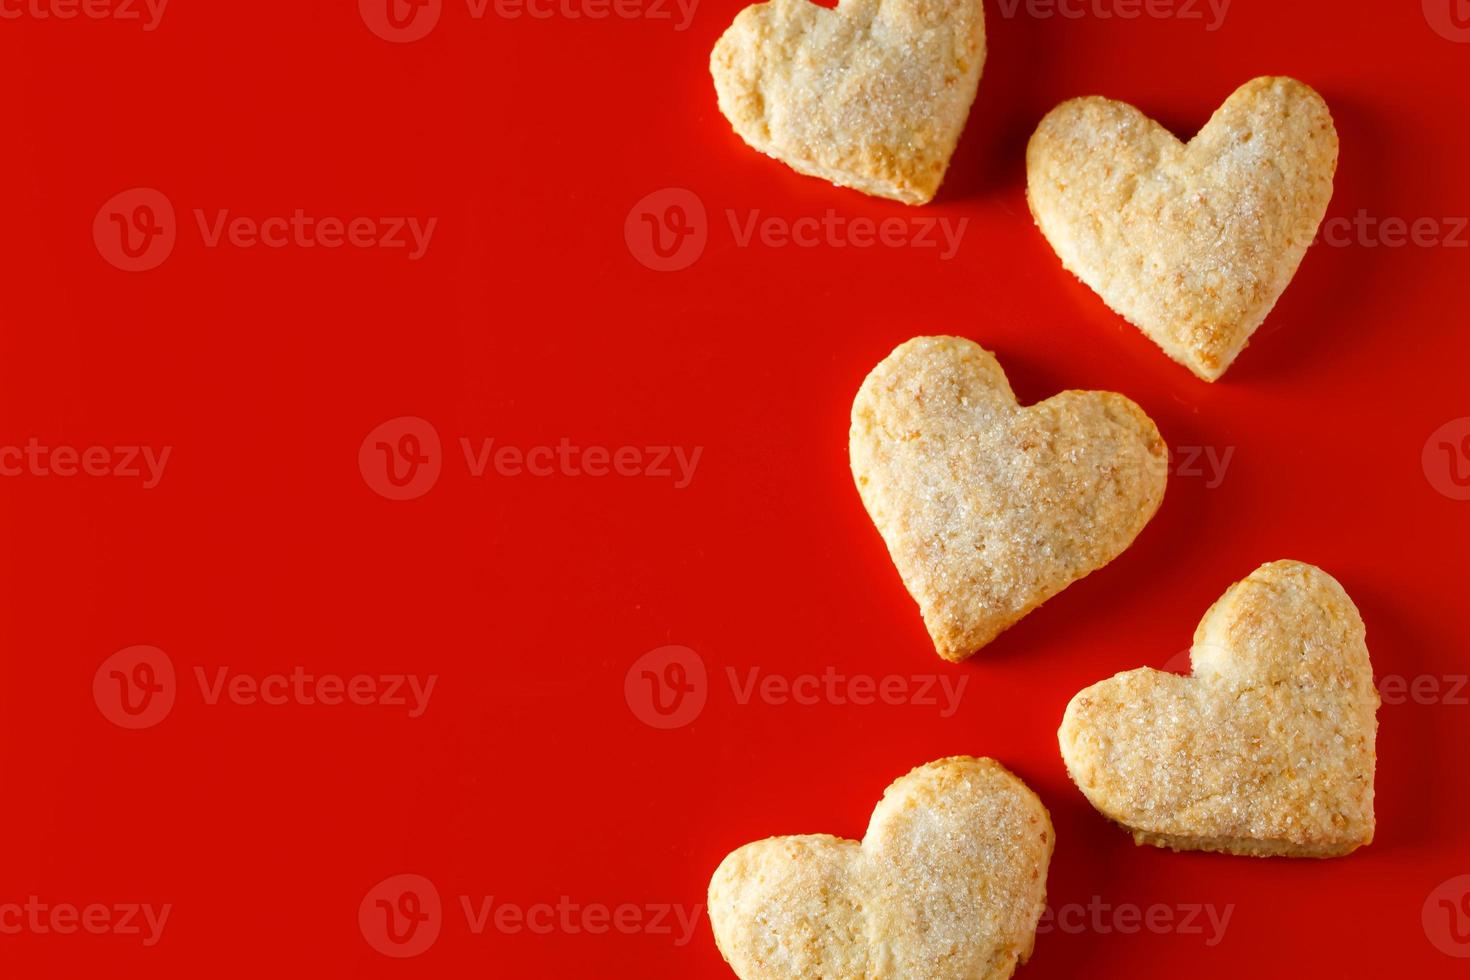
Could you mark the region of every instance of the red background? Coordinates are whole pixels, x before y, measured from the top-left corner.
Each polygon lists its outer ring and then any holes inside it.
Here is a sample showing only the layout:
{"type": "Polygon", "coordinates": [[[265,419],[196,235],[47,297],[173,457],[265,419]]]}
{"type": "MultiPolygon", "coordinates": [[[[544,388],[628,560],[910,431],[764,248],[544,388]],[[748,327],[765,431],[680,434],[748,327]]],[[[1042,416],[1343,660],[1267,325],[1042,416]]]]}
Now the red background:
{"type": "Polygon", "coordinates": [[[1343,139],[1332,217],[1436,219],[1470,214],[1470,47],[1437,34],[1418,4],[1235,1],[1218,32],[1198,20],[1004,17],[989,3],[990,54],[974,111],[939,199],[922,213],[800,177],[743,147],[715,108],[707,52],[742,2],[704,0],[687,31],[653,18],[473,18],[454,0],[424,40],[392,44],[369,32],[353,3],[172,3],[155,31],[113,20],[0,19],[0,83],[4,89],[0,258],[0,445],[172,447],[162,482],[27,474],[0,479],[0,902],[173,904],[158,945],[119,935],[0,935],[0,971],[8,976],[727,977],[703,915],[688,946],[661,935],[470,933],[457,896],[511,903],[701,904],[710,872],[734,846],[780,832],[859,835],[885,785],[919,763],[957,753],[999,757],[1044,797],[1057,827],[1051,905],[1234,905],[1226,935],[1049,933],[1019,976],[1450,975],[1465,969],[1427,938],[1420,912],[1435,887],[1470,870],[1463,758],[1470,705],[1385,705],[1380,712],[1377,842],[1347,860],[1262,861],[1136,849],[1069,785],[1054,734],[1071,694],[1122,669],[1168,663],[1225,586],[1272,558],[1308,559],[1338,576],[1363,612],[1376,671],[1411,678],[1464,676],[1467,507],[1437,491],[1420,459],[1431,432],[1466,414],[1463,247],[1316,247],[1258,339],[1220,384],[1197,382],[1062,271],[1024,205],[1024,142],[1059,100],[1093,92],[1131,101],[1186,136],[1249,77],[1290,72],[1326,95],[1343,139]],[[867,371],[905,338],[939,331],[968,336],[996,351],[1024,401],[1076,387],[1124,391],[1151,414],[1172,446],[1235,450],[1222,482],[1176,473],[1162,511],[1130,551],[957,668],[938,661],[851,484],[845,449],[849,403],[867,371]],[[207,705],[192,682],[195,667],[261,676],[301,666],[312,673],[439,675],[423,718],[392,707],[207,705]],[[429,250],[205,247],[192,213],[308,214],[438,217],[429,250]],[[658,479],[469,476],[458,438],[513,444],[703,447],[689,488],[658,479]],[[738,705],[724,671],[969,678],[956,715],[917,705],[738,705]],[[958,255],[923,248],[739,247],[727,223],[764,215],[969,219],[958,255]],[[377,882],[401,872],[428,876],[446,903],[442,936],[417,959],[389,960],[364,941],[357,906],[377,882]],[[177,705],[157,727],[129,732],[108,722],[91,695],[101,661],[134,643],[161,647],[180,673],[177,705]],[[178,247],[152,272],[123,272],[102,259],[90,229],[104,201],[134,186],[160,189],[178,211],[178,247]],[[428,419],[444,440],[442,478],[419,500],[390,502],[364,481],[357,452],[370,429],[405,414],[428,419]],[[689,726],[662,732],[640,722],[623,692],[638,657],[668,643],[693,648],[710,670],[709,704],[689,726]],[[707,208],[708,247],[685,271],[650,271],[624,241],[630,207],[667,186],[690,189],[707,208]]]}

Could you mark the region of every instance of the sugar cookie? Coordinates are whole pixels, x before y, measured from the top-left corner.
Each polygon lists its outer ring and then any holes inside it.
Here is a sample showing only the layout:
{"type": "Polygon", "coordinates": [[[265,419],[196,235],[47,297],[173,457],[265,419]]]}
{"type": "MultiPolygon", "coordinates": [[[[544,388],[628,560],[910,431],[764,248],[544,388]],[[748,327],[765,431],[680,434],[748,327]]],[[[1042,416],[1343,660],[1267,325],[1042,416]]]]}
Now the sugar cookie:
{"type": "Polygon", "coordinates": [[[1045,806],[1020,780],[991,759],[953,758],[924,765],[891,785],[875,809],[862,843],[829,836],[782,837],[746,845],[727,856],[713,876],[708,895],[709,915],[718,946],[740,980],[1001,980],[1029,958],[1043,907],[1054,832],[1045,806]]]}
{"type": "Polygon", "coordinates": [[[1332,857],[1370,843],[1374,834],[1374,787],[1377,696],[1361,616],[1336,580],[1312,565],[1284,561],[1266,565],[1229,589],[1206,614],[1195,634],[1190,678],[1148,669],[1125,672],[1079,693],[1068,706],[1059,736],[1062,755],[1073,779],[1099,812],[1130,830],[1139,844],[1260,856],[1332,857]]]}
{"type": "Polygon", "coordinates": [[[1338,156],[1338,138],[1329,109],[1315,90],[1291,78],[1256,78],[1235,92],[1188,145],[1130,105],[1096,97],[1068,101],[1046,116],[1028,148],[1028,197],[1035,220],[1067,268],[1175,359],[1206,380],[1217,380],[1236,358],[1289,285],[1318,230],[1331,197],[1338,156]]]}
{"type": "Polygon", "coordinates": [[[928,203],[940,186],[974,100],[986,53],[982,0],[842,0],[835,10],[804,0],[772,0],[743,9],[712,50],[711,67],[720,109],[745,143],[803,173],[869,194],[912,204],[928,203]]]}
{"type": "Polygon", "coordinates": [[[1069,391],[1025,409],[1019,405],[997,360],[974,342],[954,337],[925,337],[902,344],[869,375],[853,403],[849,460],[859,492],[924,620],[939,655],[954,662],[966,659],[1046,600],[1121,554],[1153,516],[1164,498],[1168,451],[1152,420],[1130,400],[1116,393],[1069,391]]]}

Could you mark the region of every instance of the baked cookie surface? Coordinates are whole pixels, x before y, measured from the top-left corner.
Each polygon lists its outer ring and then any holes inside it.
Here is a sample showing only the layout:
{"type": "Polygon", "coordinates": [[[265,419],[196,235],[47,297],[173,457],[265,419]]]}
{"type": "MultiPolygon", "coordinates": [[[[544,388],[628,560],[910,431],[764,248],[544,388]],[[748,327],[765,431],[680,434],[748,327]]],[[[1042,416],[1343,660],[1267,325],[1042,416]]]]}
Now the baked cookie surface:
{"type": "Polygon", "coordinates": [[[940,186],[974,100],[986,53],[982,0],[842,0],[835,10],[803,0],[772,0],[743,9],[713,48],[710,63],[720,109],[745,143],[803,173],[869,194],[913,204],[928,203],[940,186]]]}
{"type": "Polygon", "coordinates": [[[890,785],[874,812],[862,842],[827,836],[782,837],[749,844],[728,855],[709,885],[709,914],[717,944],[738,977],[753,980],[1003,980],[1029,958],[1044,905],[1047,872],[1054,841],[1050,817],[1039,799],[1021,781],[991,759],[953,758],[924,765],[890,785]]]}
{"type": "Polygon", "coordinates": [[[1233,94],[1188,145],[1128,104],[1095,97],[1072,100],[1052,111],[1041,123],[1028,147],[1028,198],[1034,218],[1066,268],[1176,360],[1204,379],[1214,381],[1226,371],[1276,304],[1294,276],[1325,215],[1331,196],[1340,145],[1328,106],[1311,87],[1289,78],[1267,77],[1252,80],[1233,94]]]}
{"type": "Polygon", "coordinates": [[[1068,391],[1031,407],[1020,407],[997,360],[976,343],[956,337],[925,337],[902,344],[868,375],[853,404],[849,446],[851,466],[862,501],[884,540],[907,589],[918,604],[937,652],[951,662],[966,659],[1047,599],[1120,555],[1155,514],[1165,494],[1168,451],[1154,424],[1137,405],[1117,393],[1068,391]]]}
{"type": "Polygon", "coordinates": [[[1285,561],[1266,565],[1230,588],[1205,616],[1195,634],[1190,678],[1148,669],[1125,672],[1079,693],[1069,704],[1059,734],[1062,755],[1073,780],[1100,813],[1131,831],[1139,844],[1260,856],[1330,857],[1348,853],[1373,840],[1377,696],[1361,617],[1340,584],[1313,565],[1285,561]]]}

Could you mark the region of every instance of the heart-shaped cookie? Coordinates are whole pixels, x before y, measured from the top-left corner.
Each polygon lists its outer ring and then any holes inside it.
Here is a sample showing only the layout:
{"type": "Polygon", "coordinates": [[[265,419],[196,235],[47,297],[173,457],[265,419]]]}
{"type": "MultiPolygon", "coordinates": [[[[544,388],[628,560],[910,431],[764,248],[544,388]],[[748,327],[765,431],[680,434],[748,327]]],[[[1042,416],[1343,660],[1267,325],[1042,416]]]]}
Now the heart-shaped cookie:
{"type": "Polygon", "coordinates": [[[1128,104],[1092,97],[1066,102],[1043,119],[1028,149],[1028,197],[1035,220],[1067,268],[1175,359],[1204,379],[1214,381],[1225,372],[1278,301],[1295,274],[1324,217],[1331,196],[1338,157],[1338,137],[1327,105],[1311,87],[1289,78],[1271,77],[1254,79],[1234,93],[1188,145],[1128,104]]]}
{"type": "Polygon", "coordinates": [[[835,10],[804,0],[772,0],[743,9],[713,48],[711,66],[720,109],[745,143],[803,173],[870,194],[912,204],[926,204],[937,192],[968,116],[986,55],[982,0],[842,0],[835,10]]]}
{"type": "Polygon", "coordinates": [[[951,661],[964,660],[1064,587],[1109,563],[1126,549],[1162,504],[1167,479],[1168,451],[1152,420],[1129,399],[1111,392],[1066,392],[1034,406],[1020,407],[996,358],[973,342],[955,337],[928,337],[905,342],[871,372],[858,394],[852,410],[850,461],[859,492],[923,618],[939,655],[951,661]]]}
{"type": "Polygon", "coordinates": [[[1030,956],[1043,906],[1054,832],[1046,809],[1024,783],[991,759],[953,758],[924,765],[891,785],[875,809],[862,843],[826,836],[773,838],[739,848],[724,860],[710,881],[708,914],[721,952],[741,980],[1004,980],[1030,956]]]}
{"type": "Polygon", "coordinates": [[[1132,831],[1139,844],[1260,856],[1332,857],[1371,842],[1374,832],[1374,787],[1377,696],[1361,617],[1343,588],[1323,571],[1308,564],[1285,561],[1266,565],[1227,591],[1199,623],[1191,654],[1194,675],[1187,677],[1146,669],[1124,673],[1079,693],[1068,706],[1059,735],[1062,754],[1073,780],[1101,813],[1132,831]]]}

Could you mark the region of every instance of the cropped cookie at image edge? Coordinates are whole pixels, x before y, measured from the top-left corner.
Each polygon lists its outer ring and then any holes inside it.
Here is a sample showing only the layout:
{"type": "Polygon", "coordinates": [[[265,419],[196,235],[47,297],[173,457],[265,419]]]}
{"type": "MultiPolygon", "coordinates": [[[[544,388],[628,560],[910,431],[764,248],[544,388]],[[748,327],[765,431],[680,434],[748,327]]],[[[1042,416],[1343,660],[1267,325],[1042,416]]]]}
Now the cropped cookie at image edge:
{"type": "Polygon", "coordinates": [[[958,756],[923,765],[891,784],[874,810],[862,842],[824,835],[773,838],[741,847],[724,858],[709,886],[708,913],[719,950],[740,980],[1004,980],[1029,959],[1045,904],[1047,872],[1055,841],[1049,813],[1026,785],[994,760],[958,756]]]}
{"type": "Polygon", "coordinates": [[[1205,615],[1196,632],[1191,653],[1193,674],[1186,677],[1145,668],[1123,673],[1080,692],[1068,706],[1058,736],[1063,759],[1074,782],[1100,813],[1133,833],[1136,842],[1180,850],[1215,851],[1248,856],[1331,857],[1347,854],[1373,840],[1377,695],[1361,616],[1341,585],[1323,571],[1304,562],[1282,561],[1265,565],[1229,589],[1205,615]]]}
{"type": "Polygon", "coordinates": [[[1068,585],[1109,564],[1128,548],[1161,506],[1167,484],[1168,450],[1154,423],[1135,403],[1117,393],[1068,391],[1029,407],[1020,406],[997,359],[976,343],[957,337],[922,337],[902,344],[867,376],[853,404],[849,442],[851,468],[860,495],[924,621],[938,654],[948,661],[963,661],[1068,585]]]}
{"type": "Polygon", "coordinates": [[[987,51],[982,0],[843,0],[832,10],[806,0],[771,0],[743,9],[716,44],[709,60],[720,110],[746,144],[804,174],[868,194],[915,205],[929,203],[942,182],[974,101],[987,51]]]}

